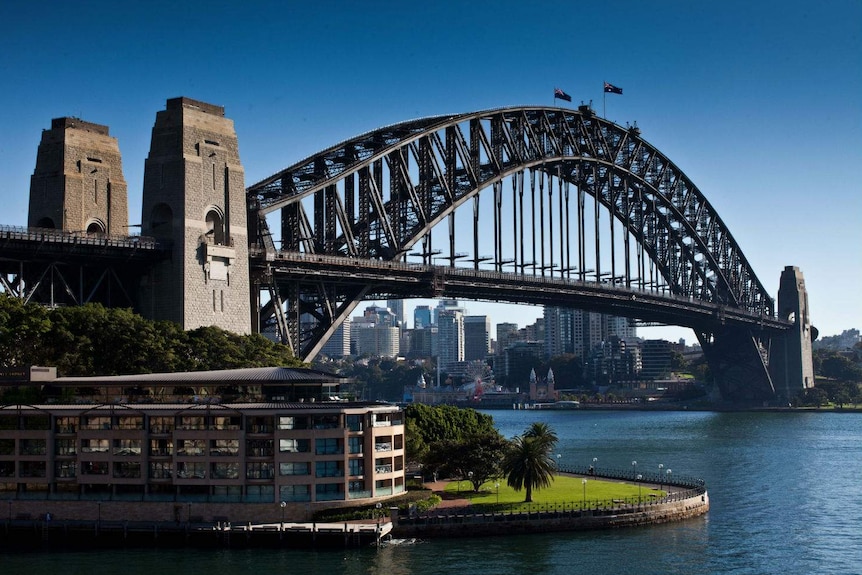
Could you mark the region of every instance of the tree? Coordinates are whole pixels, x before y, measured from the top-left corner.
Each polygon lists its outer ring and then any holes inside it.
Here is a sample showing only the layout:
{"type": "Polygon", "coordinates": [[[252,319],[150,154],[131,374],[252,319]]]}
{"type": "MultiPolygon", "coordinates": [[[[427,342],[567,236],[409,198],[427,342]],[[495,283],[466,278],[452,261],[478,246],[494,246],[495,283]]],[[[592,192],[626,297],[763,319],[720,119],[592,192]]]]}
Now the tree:
{"type": "Polygon", "coordinates": [[[496,431],[491,431],[468,436],[458,440],[449,439],[436,442],[430,446],[425,461],[426,469],[445,477],[456,477],[470,481],[474,491],[478,491],[481,486],[486,482],[501,475],[501,462],[505,455],[508,447],[508,441],[496,431]]]}
{"type": "Polygon", "coordinates": [[[436,443],[447,441],[457,442],[471,436],[476,436],[488,433],[497,433],[491,415],[482,414],[472,409],[463,409],[453,406],[432,406],[421,404],[411,404],[405,410],[406,431],[407,439],[405,446],[408,461],[416,463],[425,463],[430,451],[436,443]]]}
{"type": "Polygon", "coordinates": [[[502,466],[503,473],[507,476],[507,484],[517,491],[526,489],[525,502],[532,502],[532,490],[550,486],[557,468],[556,464],[551,455],[557,441],[557,436],[547,424],[536,422],[525,433],[513,439],[503,461],[502,466]]]}

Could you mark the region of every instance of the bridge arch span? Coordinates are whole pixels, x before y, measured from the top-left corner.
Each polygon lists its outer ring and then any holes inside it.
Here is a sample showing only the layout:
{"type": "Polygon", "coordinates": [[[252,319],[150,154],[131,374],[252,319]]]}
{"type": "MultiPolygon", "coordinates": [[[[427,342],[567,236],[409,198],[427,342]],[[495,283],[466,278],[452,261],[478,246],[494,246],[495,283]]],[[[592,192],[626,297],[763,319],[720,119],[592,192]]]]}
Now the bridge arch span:
{"type": "MultiPolygon", "coordinates": [[[[280,248],[286,252],[346,257],[362,261],[402,261],[415,253],[427,265],[438,255],[453,265],[472,261],[473,267],[490,266],[499,273],[509,268],[520,274],[549,275],[648,290],[659,290],[772,320],[775,305],[717,211],[688,177],[667,157],[641,137],[637,127],[624,127],[597,116],[589,106],[577,108],[517,107],[411,120],[362,134],[313,155],[248,188],[250,233],[260,254],[277,252],[266,216],[280,211],[280,248]],[[473,205],[472,255],[457,251],[469,244],[454,217],[473,205]],[[493,237],[492,255],[479,254],[480,242],[487,246],[487,236],[493,237]],[[481,209],[479,198],[490,194],[490,209],[481,209]],[[481,226],[489,216],[493,223],[493,234],[481,226]]],[[[261,306],[265,317],[274,319],[300,358],[313,358],[323,343],[364,297],[387,291],[378,285],[336,286],[332,281],[285,278],[269,283],[271,299],[261,306]]],[[[754,389],[754,397],[773,392],[763,357],[768,343],[758,334],[718,326],[695,330],[708,354],[713,350],[723,359],[727,393],[754,389]],[[759,383],[752,387],[742,382],[754,374],[759,383]]]]}

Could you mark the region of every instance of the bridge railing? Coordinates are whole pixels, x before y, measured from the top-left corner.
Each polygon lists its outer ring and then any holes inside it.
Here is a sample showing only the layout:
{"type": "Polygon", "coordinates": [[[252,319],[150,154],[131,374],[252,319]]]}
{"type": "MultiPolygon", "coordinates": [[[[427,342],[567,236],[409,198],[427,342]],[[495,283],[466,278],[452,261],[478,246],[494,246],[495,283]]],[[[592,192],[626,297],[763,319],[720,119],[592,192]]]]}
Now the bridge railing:
{"type": "MultiPolygon", "coordinates": [[[[627,286],[619,282],[593,281],[547,275],[537,275],[512,272],[501,272],[449,266],[437,266],[397,261],[352,258],[342,256],[288,251],[266,252],[262,250],[252,250],[249,254],[253,257],[264,257],[271,262],[294,262],[298,264],[321,264],[341,269],[342,271],[355,270],[399,271],[415,275],[426,274],[433,274],[441,277],[490,280],[499,283],[522,283],[526,281],[535,286],[543,285],[564,287],[579,286],[586,289],[613,290],[629,298],[645,297],[697,305],[701,303],[710,308],[718,304],[704,302],[691,295],[679,295],[665,290],[627,286]]],[[[758,315],[762,321],[778,321],[774,316],[764,316],[762,312],[758,315]]]]}
{"type": "Polygon", "coordinates": [[[63,244],[74,244],[94,246],[129,247],[152,250],[159,249],[166,249],[170,243],[152,237],[139,235],[97,234],[88,233],[84,231],[69,231],[47,228],[35,228],[0,225],[0,237],[10,239],[29,241],[39,241],[63,244]]]}

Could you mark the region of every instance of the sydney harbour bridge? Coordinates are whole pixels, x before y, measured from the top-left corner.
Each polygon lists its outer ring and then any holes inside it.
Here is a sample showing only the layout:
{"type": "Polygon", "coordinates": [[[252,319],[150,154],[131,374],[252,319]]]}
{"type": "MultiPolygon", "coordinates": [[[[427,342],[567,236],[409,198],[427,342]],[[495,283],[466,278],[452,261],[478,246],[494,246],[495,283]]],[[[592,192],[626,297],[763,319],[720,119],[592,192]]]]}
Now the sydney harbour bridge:
{"type": "MultiPolygon", "coordinates": [[[[743,401],[782,401],[811,384],[811,328],[802,274],[790,265],[783,270],[777,304],[764,287],[723,220],[704,195],[672,161],[641,137],[638,127],[623,127],[596,115],[592,108],[516,107],[418,119],[381,128],[334,145],[245,188],[241,216],[231,189],[240,161],[231,155],[230,134],[196,135],[193,161],[184,153],[185,187],[178,193],[193,197],[200,173],[216,193],[202,204],[199,230],[180,209],[148,189],[165,188],[171,168],[156,140],[170,122],[161,118],[173,108],[218,114],[219,108],[186,99],[174,99],[157,120],[145,176],[142,236],[127,236],[96,217],[79,225],[79,233],[49,218],[35,219],[32,187],[30,228],[3,228],[0,234],[0,284],[4,292],[54,305],[97,301],[136,308],[155,319],[166,315],[146,300],[155,298],[156,285],[190,281],[189,271],[177,271],[178,243],[203,270],[207,289],[237,271],[236,260],[247,261],[250,331],[274,331],[301,358],[310,360],[362,300],[385,298],[458,298],[576,308],[693,329],[702,346],[724,398],[743,401]],[[244,219],[247,235],[236,231],[244,219]]],[[[219,324],[218,318],[197,320],[198,324],[219,324]]],[[[213,288],[212,310],[220,308],[213,288]]],[[[198,327],[184,315],[186,328],[198,327]]]]}

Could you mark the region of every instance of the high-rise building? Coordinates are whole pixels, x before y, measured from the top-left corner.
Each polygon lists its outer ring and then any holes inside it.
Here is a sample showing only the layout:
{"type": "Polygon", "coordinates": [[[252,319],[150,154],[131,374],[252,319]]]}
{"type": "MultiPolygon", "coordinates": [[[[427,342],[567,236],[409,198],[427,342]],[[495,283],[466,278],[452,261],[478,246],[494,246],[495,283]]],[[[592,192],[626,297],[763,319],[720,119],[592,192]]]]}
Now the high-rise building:
{"type": "Polygon", "coordinates": [[[404,307],[403,300],[398,299],[396,300],[387,300],[386,304],[389,309],[395,317],[397,327],[403,329],[407,327],[404,320],[404,307]]]}
{"type": "Polygon", "coordinates": [[[464,317],[461,311],[457,309],[444,309],[439,312],[437,325],[438,329],[438,362],[441,369],[445,371],[448,365],[456,362],[463,361],[464,357],[464,317]]]}
{"type": "Polygon", "coordinates": [[[464,361],[480,360],[484,360],[488,355],[490,351],[490,319],[486,316],[464,316],[464,361]]]}
{"type": "Polygon", "coordinates": [[[432,326],[432,315],[430,306],[426,305],[420,305],[415,307],[414,312],[414,329],[418,330],[432,326]]]}
{"type": "Polygon", "coordinates": [[[372,305],[365,309],[363,316],[353,318],[350,332],[351,348],[351,353],[355,355],[368,355],[376,357],[397,357],[400,352],[400,329],[395,325],[397,321],[392,313],[388,308],[372,305]]]}
{"type": "Polygon", "coordinates": [[[336,330],[334,333],[321,349],[321,354],[331,358],[341,358],[350,355],[351,327],[351,321],[348,317],[336,330]]]}

